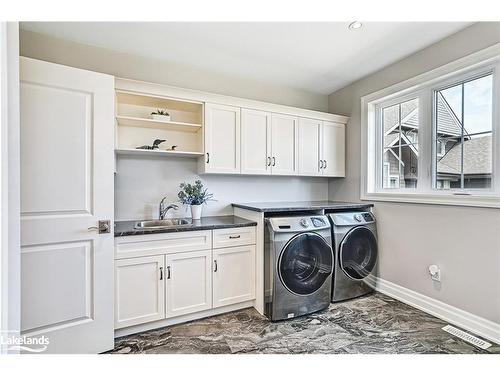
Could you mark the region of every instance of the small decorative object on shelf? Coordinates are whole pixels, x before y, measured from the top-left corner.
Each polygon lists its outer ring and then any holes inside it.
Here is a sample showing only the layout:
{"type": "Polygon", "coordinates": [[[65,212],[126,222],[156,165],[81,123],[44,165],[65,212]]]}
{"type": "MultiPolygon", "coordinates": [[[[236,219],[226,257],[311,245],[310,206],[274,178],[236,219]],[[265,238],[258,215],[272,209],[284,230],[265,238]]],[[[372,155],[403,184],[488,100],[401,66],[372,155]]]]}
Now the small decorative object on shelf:
{"type": "Polygon", "coordinates": [[[214,201],[212,193],[208,193],[208,189],[203,186],[201,180],[196,180],[194,184],[186,183],[184,182],[180,184],[180,189],[178,196],[180,202],[191,207],[191,214],[193,220],[197,220],[201,218],[202,204],[205,204],[209,201],[214,201]]]}
{"type": "Polygon", "coordinates": [[[145,145],[137,147],[135,148],[137,149],[154,150],[159,149],[159,145],[167,140],[157,139],[153,142],[152,146],[145,145]]]}
{"type": "Polygon", "coordinates": [[[151,113],[152,119],[159,121],[169,122],[170,120],[170,114],[164,109],[157,109],[157,110],[151,113]]]}
{"type": "Polygon", "coordinates": [[[178,151],[175,149],[179,146],[176,145],[174,145],[170,148],[165,150],[168,151],[178,151]]]}

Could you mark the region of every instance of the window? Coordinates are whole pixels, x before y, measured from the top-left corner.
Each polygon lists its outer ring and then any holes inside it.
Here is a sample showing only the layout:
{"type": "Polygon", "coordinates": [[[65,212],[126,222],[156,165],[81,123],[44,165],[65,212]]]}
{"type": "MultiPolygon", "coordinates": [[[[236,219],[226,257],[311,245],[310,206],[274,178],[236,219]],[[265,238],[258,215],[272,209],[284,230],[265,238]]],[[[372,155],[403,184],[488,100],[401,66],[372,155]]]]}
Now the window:
{"type": "Polygon", "coordinates": [[[361,174],[361,199],[472,205],[500,207],[500,104],[497,110],[495,103],[500,102],[500,47],[495,47],[434,70],[415,78],[366,96],[362,98],[362,152],[363,170],[361,174]]]}
{"type": "Polygon", "coordinates": [[[381,108],[382,124],[382,140],[383,148],[382,161],[385,167],[383,179],[384,183],[383,188],[393,189],[396,188],[414,188],[417,186],[418,170],[418,109],[419,111],[418,99],[412,99],[385,107],[381,108]]]}
{"type": "Polygon", "coordinates": [[[434,176],[437,189],[483,189],[491,187],[492,173],[492,130],[493,78],[492,73],[488,75],[455,84],[453,86],[434,91],[434,113],[435,123],[434,128],[437,145],[441,152],[437,153],[434,162],[436,172],[434,176]]]}

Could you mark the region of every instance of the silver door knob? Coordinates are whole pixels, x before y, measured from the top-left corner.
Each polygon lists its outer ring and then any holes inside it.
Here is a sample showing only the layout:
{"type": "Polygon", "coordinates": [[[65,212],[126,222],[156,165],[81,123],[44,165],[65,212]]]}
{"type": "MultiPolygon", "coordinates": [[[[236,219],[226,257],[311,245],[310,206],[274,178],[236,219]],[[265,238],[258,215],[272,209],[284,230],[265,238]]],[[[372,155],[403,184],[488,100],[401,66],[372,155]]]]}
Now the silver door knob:
{"type": "Polygon", "coordinates": [[[99,234],[110,233],[110,220],[99,220],[98,222],[98,226],[93,226],[86,228],[89,230],[87,231],[97,230],[99,234]]]}

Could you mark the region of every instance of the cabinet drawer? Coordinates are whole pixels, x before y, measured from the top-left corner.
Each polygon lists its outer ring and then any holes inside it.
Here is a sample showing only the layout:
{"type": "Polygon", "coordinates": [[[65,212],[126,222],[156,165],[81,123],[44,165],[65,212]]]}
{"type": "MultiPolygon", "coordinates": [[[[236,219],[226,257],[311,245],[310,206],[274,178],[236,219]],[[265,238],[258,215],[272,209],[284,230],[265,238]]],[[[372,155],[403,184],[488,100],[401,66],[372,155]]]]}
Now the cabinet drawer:
{"type": "Polygon", "coordinates": [[[256,233],[255,226],[251,227],[234,228],[224,229],[218,229],[213,231],[213,248],[222,248],[236,246],[256,244],[256,233]]]}
{"type": "Polygon", "coordinates": [[[115,259],[119,259],[150,255],[166,254],[191,251],[207,250],[211,249],[212,239],[212,231],[207,230],[205,231],[192,231],[172,233],[154,234],[120,237],[115,238],[115,259]]]}

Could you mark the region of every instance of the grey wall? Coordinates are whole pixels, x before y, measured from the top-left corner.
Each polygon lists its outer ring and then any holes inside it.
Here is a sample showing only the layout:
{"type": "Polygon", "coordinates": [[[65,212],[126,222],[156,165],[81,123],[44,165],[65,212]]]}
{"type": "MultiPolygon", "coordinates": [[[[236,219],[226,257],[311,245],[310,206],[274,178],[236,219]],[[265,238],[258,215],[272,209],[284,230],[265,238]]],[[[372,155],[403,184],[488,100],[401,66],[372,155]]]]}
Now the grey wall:
{"type": "Polygon", "coordinates": [[[247,80],[227,75],[206,71],[164,61],[151,59],[72,42],[63,40],[21,29],[20,34],[20,54],[24,56],[71,66],[113,75],[119,77],[170,85],[257,100],[309,109],[324,111],[328,111],[328,96],[296,89],[247,80]]]}
{"type": "MultiPolygon", "coordinates": [[[[172,64],[164,61],[159,61],[66,41],[27,31],[20,30],[20,53],[24,56],[114,75],[120,77],[165,84],[287,105],[326,111],[328,107],[328,96],[283,87],[279,87],[172,64]]],[[[175,201],[180,182],[187,181],[194,181],[197,176],[195,159],[137,158],[118,155],[115,182],[115,220],[150,218],[156,215],[159,200],[166,195],[171,202],[175,201]]],[[[201,177],[209,190],[214,193],[217,200],[204,207],[204,216],[225,215],[232,214],[231,202],[306,200],[325,200],[328,195],[328,180],[320,178],[302,178],[250,176],[230,176],[210,175],[201,177]]],[[[178,216],[185,216],[190,214],[183,210],[174,214],[178,216]]]]}
{"type": "MultiPolygon", "coordinates": [[[[378,220],[380,248],[379,277],[444,302],[500,324],[500,209],[458,207],[415,204],[375,202],[374,211],[378,220]],[[434,263],[440,265],[443,273],[441,286],[433,284],[427,272],[427,266],[434,263]]],[[[329,186],[329,198],[337,200],[360,201],[360,97],[415,76],[474,52],[500,42],[500,23],[478,23],[457,33],[376,73],[362,79],[334,93],[329,96],[329,110],[333,112],[350,116],[346,136],[347,177],[343,179],[331,179],[329,186]]]]}

